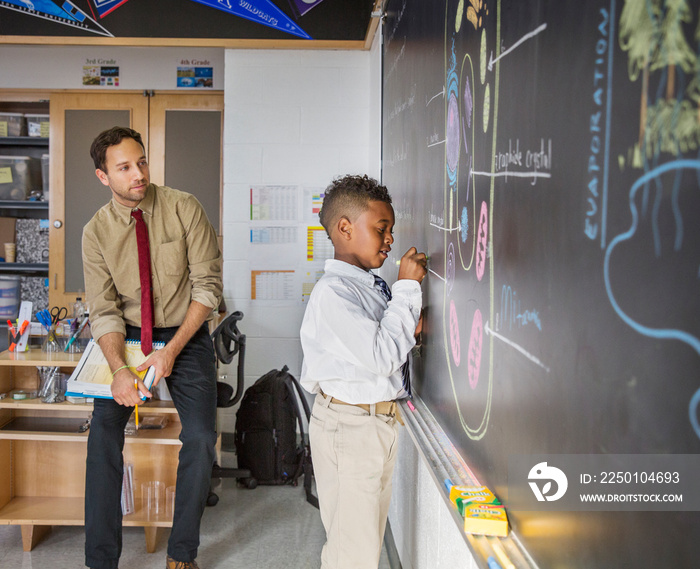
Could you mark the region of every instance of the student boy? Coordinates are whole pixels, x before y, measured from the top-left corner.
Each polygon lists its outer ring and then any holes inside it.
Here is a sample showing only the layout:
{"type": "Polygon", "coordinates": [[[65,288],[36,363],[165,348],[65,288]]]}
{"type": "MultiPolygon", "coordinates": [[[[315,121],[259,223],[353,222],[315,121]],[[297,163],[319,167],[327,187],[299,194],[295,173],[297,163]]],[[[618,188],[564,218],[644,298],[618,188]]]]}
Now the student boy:
{"type": "Polygon", "coordinates": [[[394,215],[388,190],[367,176],[346,176],[334,181],[326,190],[320,219],[334,246],[334,259],[326,261],[325,273],[313,289],[305,313],[300,333],[304,355],[301,382],[305,389],[316,394],[309,430],[321,515],[327,538],[322,553],[322,569],[377,569],[391,496],[392,474],[396,458],[398,412],[395,400],[404,396],[402,368],[413,345],[420,317],[422,296],[420,284],[426,273],[426,256],[413,247],[402,257],[397,281],[391,292],[383,280],[370,271],[382,266],[391,250],[394,215]]]}
{"type": "Polygon", "coordinates": [[[112,199],[96,213],[83,230],[83,262],[92,333],[112,370],[112,399],[96,399],[88,442],[85,500],[86,565],[93,569],[117,569],[122,546],[120,493],[122,483],[124,428],[141,395],[152,396],[145,386],[125,363],[125,339],[141,340],[141,349],[149,358],[137,369],[156,368],[155,384],[164,377],[182,424],[173,525],[168,544],[167,569],[197,569],[200,521],[206,503],[215,453],[216,389],[215,353],[205,322],[219,304],[223,285],[221,259],[215,232],[198,201],[190,194],[150,183],[148,163],[140,134],[128,128],[114,127],[97,136],[90,149],[98,179],[111,190],[112,199]],[[152,341],[165,341],[164,348],[151,352],[152,341]]]}

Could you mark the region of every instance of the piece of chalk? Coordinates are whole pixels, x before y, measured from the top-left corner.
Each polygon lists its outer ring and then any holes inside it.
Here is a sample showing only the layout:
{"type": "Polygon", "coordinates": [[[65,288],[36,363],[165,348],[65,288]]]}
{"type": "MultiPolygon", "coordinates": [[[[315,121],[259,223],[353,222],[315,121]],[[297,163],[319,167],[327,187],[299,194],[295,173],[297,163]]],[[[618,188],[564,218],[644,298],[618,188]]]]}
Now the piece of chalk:
{"type": "Polygon", "coordinates": [[[415,408],[411,401],[410,400],[406,402],[408,406],[411,410],[411,411],[415,411],[415,408]]]}
{"type": "Polygon", "coordinates": [[[444,482],[444,484],[448,492],[449,492],[451,488],[453,485],[450,479],[445,479],[444,482]]]}
{"type": "Polygon", "coordinates": [[[498,563],[494,557],[490,556],[487,561],[488,563],[489,569],[502,569],[501,565],[498,563]]]}
{"type": "Polygon", "coordinates": [[[506,554],[501,544],[498,540],[488,540],[493,550],[496,554],[500,561],[504,569],[516,569],[506,554]]]}
{"type": "MultiPolygon", "coordinates": [[[[401,260],[396,260],[395,263],[396,266],[400,266],[401,262],[401,260]]],[[[426,261],[430,260],[428,259],[430,258],[426,256],[426,261]]]]}

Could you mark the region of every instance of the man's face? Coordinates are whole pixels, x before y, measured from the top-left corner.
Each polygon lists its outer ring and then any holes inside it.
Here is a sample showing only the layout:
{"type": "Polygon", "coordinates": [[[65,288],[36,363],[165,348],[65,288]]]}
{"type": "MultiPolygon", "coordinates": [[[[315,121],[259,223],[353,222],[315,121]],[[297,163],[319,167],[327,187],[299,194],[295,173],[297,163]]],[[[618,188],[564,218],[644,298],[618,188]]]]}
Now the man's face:
{"type": "Polygon", "coordinates": [[[106,171],[97,168],[96,174],[102,183],[110,188],[115,199],[119,203],[128,207],[135,208],[145,196],[150,181],[148,163],[143,149],[138,142],[130,138],[125,138],[118,144],[107,148],[105,163],[106,171]]]}

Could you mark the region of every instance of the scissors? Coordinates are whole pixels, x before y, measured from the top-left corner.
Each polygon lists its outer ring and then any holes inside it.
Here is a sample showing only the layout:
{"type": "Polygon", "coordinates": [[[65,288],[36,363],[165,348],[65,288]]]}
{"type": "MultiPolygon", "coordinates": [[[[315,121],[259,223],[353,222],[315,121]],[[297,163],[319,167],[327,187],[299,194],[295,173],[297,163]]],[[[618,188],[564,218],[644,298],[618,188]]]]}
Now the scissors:
{"type": "Polygon", "coordinates": [[[60,308],[54,305],[50,312],[53,324],[56,325],[60,320],[64,319],[67,315],[67,310],[64,306],[60,308]]]}

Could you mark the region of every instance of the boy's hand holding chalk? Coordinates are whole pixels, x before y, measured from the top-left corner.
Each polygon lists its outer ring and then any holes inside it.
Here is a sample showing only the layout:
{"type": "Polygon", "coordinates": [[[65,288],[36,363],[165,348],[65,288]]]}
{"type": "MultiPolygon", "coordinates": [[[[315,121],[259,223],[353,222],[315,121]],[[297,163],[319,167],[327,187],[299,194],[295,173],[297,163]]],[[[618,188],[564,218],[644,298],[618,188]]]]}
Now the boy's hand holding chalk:
{"type": "Polygon", "coordinates": [[[411,247],[404,255],[401,260],[398,277],[399,280],[404,279],[416,280],[421,283],[427,272],[427,258],[426,254],[421,252],[419,253],[415,247],[411,247]]]}

